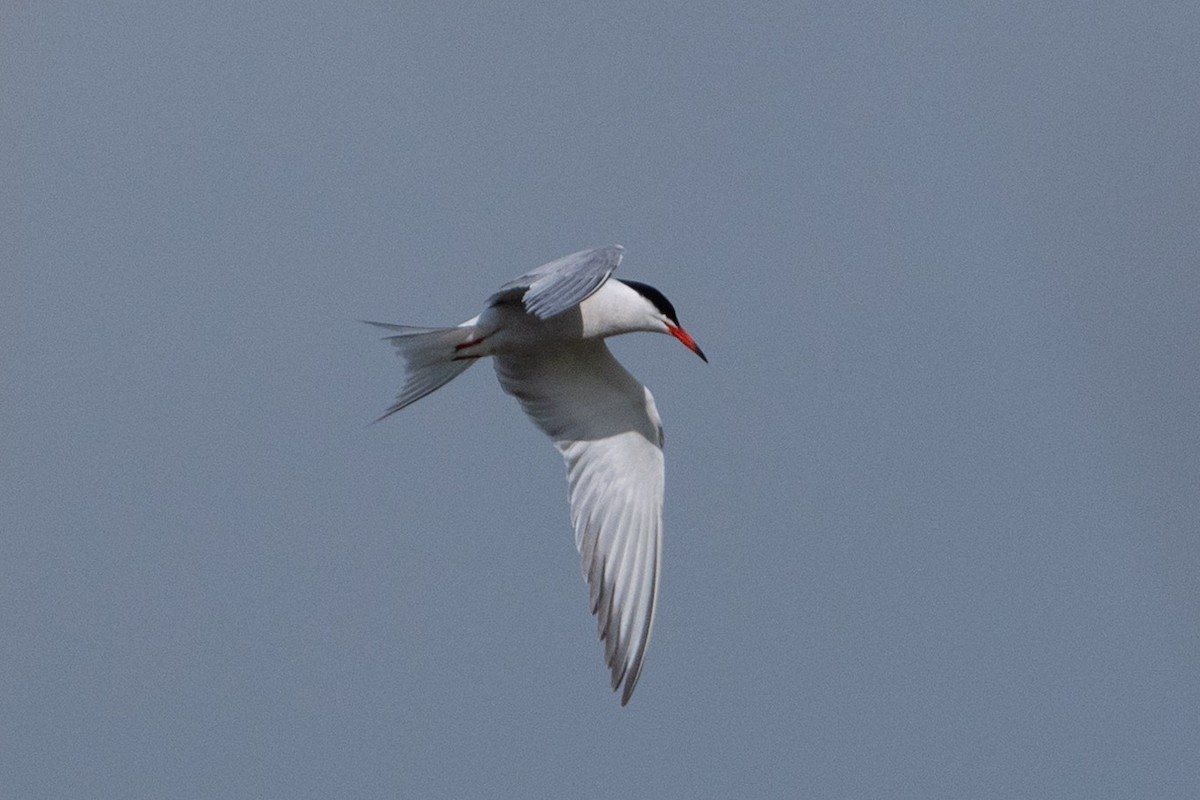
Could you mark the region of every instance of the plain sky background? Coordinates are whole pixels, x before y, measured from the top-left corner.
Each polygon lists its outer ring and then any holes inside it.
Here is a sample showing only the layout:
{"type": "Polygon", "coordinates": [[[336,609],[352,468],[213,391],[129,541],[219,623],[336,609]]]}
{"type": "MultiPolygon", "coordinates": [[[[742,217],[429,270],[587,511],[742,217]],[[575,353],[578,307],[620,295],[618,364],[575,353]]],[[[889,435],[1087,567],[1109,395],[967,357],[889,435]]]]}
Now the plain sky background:
{"type": "Polygon", "coordinates": [[[0,19],[0,793],[13,798],[412,797],[1196,798],[1200,785],[1200,4],[1185,2],[853,3],[7,3],[0,19]],[[668,431],[665,571],[654,642],[630,707],[611,695],[571,536],[562,461],[483,365],[383,424],[370,425],[401,385],[401,364],[361,318],[437,326],[467,319],[499,284],[555,256],[617,241],[628,249],[619,275],[660,287],[712,360],[708,367],[667,337],[627,336],[612,346],[655,394],[668,431]]]}

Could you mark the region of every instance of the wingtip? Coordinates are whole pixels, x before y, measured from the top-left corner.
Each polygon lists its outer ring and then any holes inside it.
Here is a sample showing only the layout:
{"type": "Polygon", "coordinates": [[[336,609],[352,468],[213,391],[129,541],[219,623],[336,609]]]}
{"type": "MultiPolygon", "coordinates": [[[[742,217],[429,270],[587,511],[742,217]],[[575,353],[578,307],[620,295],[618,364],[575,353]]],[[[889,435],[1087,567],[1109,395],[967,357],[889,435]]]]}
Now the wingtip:
{"type": "Polygon", "coordinates": [[[628,704],[638,683],[640,676],[641,662],[636,663],[623,663],[614,667],[612,673],[612,688],[614,692],[621,691],[620,705],[624,707],[628,704]]]}

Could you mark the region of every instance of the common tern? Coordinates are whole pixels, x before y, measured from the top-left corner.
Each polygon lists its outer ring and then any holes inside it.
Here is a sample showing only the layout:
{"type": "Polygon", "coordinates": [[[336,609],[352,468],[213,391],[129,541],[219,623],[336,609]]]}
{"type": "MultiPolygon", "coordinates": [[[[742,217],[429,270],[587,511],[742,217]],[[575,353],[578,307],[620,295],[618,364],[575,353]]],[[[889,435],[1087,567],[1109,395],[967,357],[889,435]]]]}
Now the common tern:
{"type": "Polygon", "coordinates": [[[566,463],[571,518],[586,580],[614,691],[623,685],[621,704],[627,704],[640,677],[654,620],[660,572],[664,483],[663,428],[652,394],[618,363],[604,342],[607,337],[634,332],[669,333],[707,363],[704,353],[679,323],[674,307],[659,290],[642,283],[609,278],[622,260],[623,248],[616,245],[573,253],[543,265],[506,284],[487,299],[483,313],[452,328],[424,328],[370,322],[392,332],[387,338],[406,362],[405,381],[396,400],[379,419],[389,416],[448,383],[480,358],[492,356],[501,388],[517,399],[530,419],[553,440],[566,463]]]}

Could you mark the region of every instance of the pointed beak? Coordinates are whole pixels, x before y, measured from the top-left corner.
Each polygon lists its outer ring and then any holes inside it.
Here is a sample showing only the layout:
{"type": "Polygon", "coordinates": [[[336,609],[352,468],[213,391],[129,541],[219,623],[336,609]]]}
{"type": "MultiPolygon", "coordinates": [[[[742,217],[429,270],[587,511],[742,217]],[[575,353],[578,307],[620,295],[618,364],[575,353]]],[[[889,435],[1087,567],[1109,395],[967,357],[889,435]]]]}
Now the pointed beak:
{"type": "Polygon", "coordinates": [[[690,350],[702,359],[706,363],[708,363],[708,359],[692,337],[683,328],[671,325],[668,325],[668,332],[690,350]]]}

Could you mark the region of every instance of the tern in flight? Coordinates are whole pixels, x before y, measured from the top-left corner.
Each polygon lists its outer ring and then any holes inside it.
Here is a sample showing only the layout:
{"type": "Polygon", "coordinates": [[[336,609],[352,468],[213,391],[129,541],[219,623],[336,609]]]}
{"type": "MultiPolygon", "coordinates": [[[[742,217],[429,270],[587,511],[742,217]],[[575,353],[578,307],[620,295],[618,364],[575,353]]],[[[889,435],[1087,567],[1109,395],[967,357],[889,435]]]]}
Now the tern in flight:
{"type": "Polygon", "coordinates": [[[392,332],[387,338],[406,362],[405,382],[397,398],[380,419],[389,416],[443,386],[482,357],[492,357],[501,388],[517,399],[530,419],[552,439],[565,460],[575,538],[614,691],[623,685],[621,705],[628,703],[641,674],[655,615],[661,561],[664,482],[663,429],[651,392],[620,365],[605,344],[606,337],[635,332],[668,333],[706,362],[705,354],[680,325],[674,307],[660,291],[643,283],[610,278],[622,259],[623,247],[612,246],[578,252],[549,262],[508,283],[488,299],[481,314],[455,327],[431,329],[371,322],[392,332]]]}

